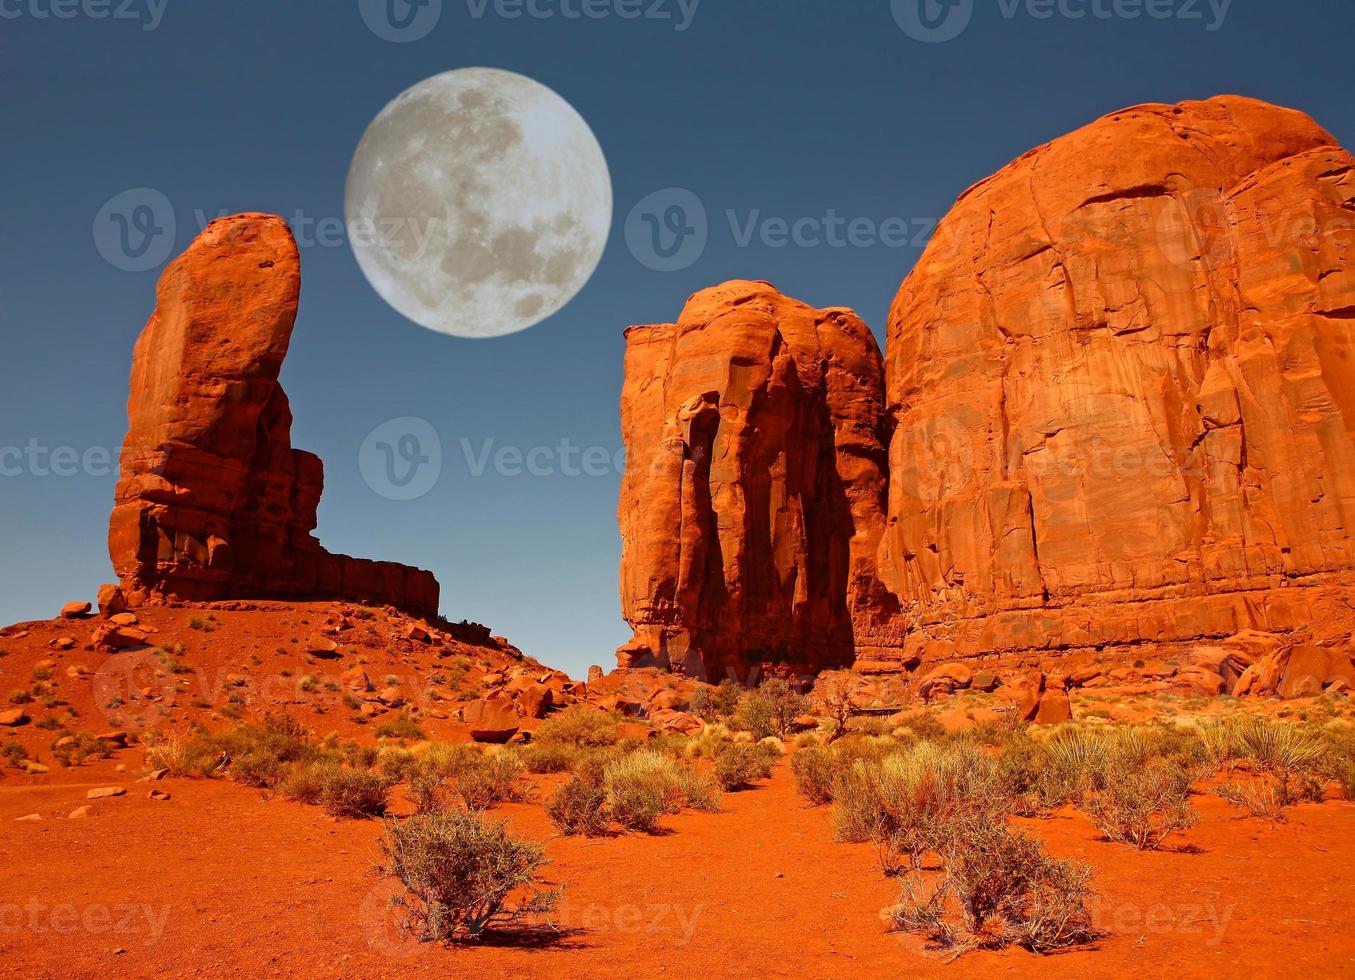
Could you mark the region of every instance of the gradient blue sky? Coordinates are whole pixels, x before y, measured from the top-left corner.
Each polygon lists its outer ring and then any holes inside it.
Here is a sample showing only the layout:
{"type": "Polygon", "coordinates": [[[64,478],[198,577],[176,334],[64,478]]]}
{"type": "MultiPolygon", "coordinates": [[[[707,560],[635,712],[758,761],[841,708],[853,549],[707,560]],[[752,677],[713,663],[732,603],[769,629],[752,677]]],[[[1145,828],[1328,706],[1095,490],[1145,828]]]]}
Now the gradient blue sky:
{"type": "MultiPolygon", "coordinates": [[[[392,44],[366,28],[356,0],[166,0],[161,21],[104,19],[45,17],[52,0],[0,0],[0,57],[4,66],[4,234],[0,238],[0,310],[5,370],[0,389],[0,447],[117,447],[124,433],[130,350],[152,307],[156,271],[124,272],[101,257],[91,229],[101,206],[127,188],[154,187],[173,204],[178,252],[198,230],[197,214],[257,210],[338,220],[351,153],[369,120],[399,91],[436,72],[479,64],[532,75],[567,98],[591,124],[610,162],[617,208],[610,242],[594,279],[564,311],[529,331],[493,341],[442,337],[403,320],[371,291],[346,244],[303,249],[303,305],[283,377],[296,417],[292,440],[327,462],[319,535],[330,550],[421,564],[440,577],[445,615],[485,622],[546,662],[580,675],[629,636],[617,604],[616,472],[597,477],[474,475],[460,440],[473,446],[620,446],[617,410],[625,325],[672,320],[691,291],[733,277],[762,278],[815,305],[851,305],[881,334],[887,306],[920,248],[740,245],[724,212],[786,218],[899,218],[924,231],[966,187],[1035,145],[1122,106],[1238,92],[1306,110],[1350,146],[1355,127],[1349,47],[1355,9],[1347,0],[1233,0],[1221,25],[1207,0],[1149,0],[1156,11],[1199,12],[1201,19],[1101,18],[1095,12],[1142,9],[1112,0],[1062,0],[1070,18],[1046,0],[976,0],[969,28],[949,43],[919,43],[898,27],[887,0],[702,0],[684,32],[671,20],[564,17],[584,0],[536,0],[553,18],[506,18],[479,0],[445,0],[438,25],[420,41],[392,44]],[[698,261],[678,273],[649,270],[626,248],[626,214],[649,193],[675,185],[693,190],[711,215],[710,243],[698,261]],[[399,415],[427,419],[443,440],[443,472],[434,489],[416,501],[390,501],[360,476],[357,451],[372,428],[399,415]]],[[[0,575],[0,622],[45,617],[111,578],[104,536],[116,476],[93,467],[61,477],[22,463],[0,476],[4,562],[0,575]]],[[[148,0],[110,0],[142,12],[148,0]]],[[[678,0],[643,0],[674,12],[678,0]]]]}

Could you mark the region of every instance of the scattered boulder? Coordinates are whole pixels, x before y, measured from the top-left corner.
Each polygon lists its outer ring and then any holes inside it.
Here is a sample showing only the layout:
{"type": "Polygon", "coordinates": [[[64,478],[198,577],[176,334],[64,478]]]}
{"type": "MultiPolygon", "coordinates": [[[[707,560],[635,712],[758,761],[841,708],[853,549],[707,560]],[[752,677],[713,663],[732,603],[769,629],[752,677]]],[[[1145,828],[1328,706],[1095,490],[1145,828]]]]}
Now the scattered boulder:
{"type": "Polygon", "coordinates": [[[1002,683],[1000,677],[994,672],[987,670],[983,670],[974,674],[970,689],[987,693],[994,691],[1002,683]]]}
{"type": "Polygon", "coordinates": [[[91,603],[87,602],[69,602],[62,606],[60,612],[60,617],[68,619],[80,618],[89,614],[91,610],[91,603]]]}
{"type": "Polygon", "coordinates": [[[961,663],[952,663],[938,666],[921,679],[918,690],[918,696],[925,701],[935,701],[951,696],[957,691],[968,688],[971,684],[974,676],[972,669],[961,663]]]}
{"type": "Polygon", "coordinates": [[[68,815],[68,819],[76,820],[77,819],[86,819],[92,814],[92,808],[87,805],[82,805],[71,811],[68,815]]]}
{"type": "Polygon", "coordinates": [[[468,726],[472,739],[478,742],[495,743],[505,743],[520,731],[522,719],[510,698],[500,693],[470,703],[462,709],[462,720],[468,726]]]}
{"type": "Polygon", "coordinates": [[[1212,697],[1224,692],[1226,682],[1223,676],[1202,666],[1187,666],[1178,672],[1173,685],[1192,696],[1212,697]]]}
{"type": "Polygon", "coordinates": [[[324,659],[339,659],[339,644],[331,638],[322,634],[314,634],[309,637],[307,645],[307,652],[312,655],[324,659]]]}
{"type": "Polygon", "coordinates": [[[1355,682],[1355,667],[1349,654],[1330,648],[1306,645],[1296,647],[1289,651],[1281,668],[1281,675],[1276,689],[1280,698],[1287,699],[1318,695],[1335,683],[1342,683],[1348,686],[1355,682]]]}
{"type": "Polygon", "coordinates": [[[554,703],[554,692],[551,688],[539,683],[534,683],[517,693],[516,698],[517,706],[527,718],[542,719],[554,703]]]}
{"type": "Polygon", "coordinates": [[[1041,695],[1033,722],[1040,725],[1049,725],[1062,723],[1071,720],[1072,716],[1071,706],[1067,692],[1062,688],[1049,687],[1041,695]]]}
{"type": "Polygon", "coordinates": [[[373,690],[373,685],[365,671],[358,665],[340,674],[340,683],[351,691],[366,693],[373,690]]]}
{"type": "Polygon", "coordinates": [[[0,710],[0,726],[7,727],[18,727],[27,724],[30,720],[25,710],[22,707],[9,709],[0,710]]]}
{"type": "Polygon", "coordinates": [[[95,647],[115,649],[128,649],[147,645],[150,635],[142,629],[132,626],[121,626],[110,620],[99,625],[92,633],[91,640],[95,647]]]}
{"type": "Polygon", "coordinates": [[[92,789],[87,792],[87,799],[91,800],[95,800],[125,796],[127,791],[124,787],[112,786],[92,789]]]}
{"type": "Polygon", "coordinates": [[[120,586],[113,584],[102,584],[99,589],[97,597],[97,604],[101,615],[107,617],[119,614],[125,611],[128,607],[126,596],[120,586]]]}

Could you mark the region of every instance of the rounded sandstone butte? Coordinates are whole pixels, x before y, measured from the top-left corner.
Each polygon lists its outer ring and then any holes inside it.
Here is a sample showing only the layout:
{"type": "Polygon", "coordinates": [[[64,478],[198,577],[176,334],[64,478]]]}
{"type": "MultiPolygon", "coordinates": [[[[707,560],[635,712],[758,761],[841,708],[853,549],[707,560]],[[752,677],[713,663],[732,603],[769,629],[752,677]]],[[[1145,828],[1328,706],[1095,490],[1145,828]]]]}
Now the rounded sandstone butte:
{"type": "Polygon", "coordinates": [[[693,295],[676,323],[628,329],[621,416],[628,461],[618,506],[622,540],[621,593],[624,613],[636,637],[617,653],[622,667],[656,666],[715,678],[765,663],[817,666],[850,663],[855,651],[854,617],[866,628],[884,616],[873,606],[888,600],[875,575],[875,554],[883,526],[884,468],[882,360],[866,324],[846,309],[817,310],[782,295],[766,282],[733,281],[693,295]]]}
{"type": "Polygon", "coordinates": [[[880,573],[904,607],[896,639],[913,650],[953,654],[1226,636],[1241,628],[1286,629],[1308,620],[1312,592],[1278,585],[1314,583],[1355,563],[1355,168],[1355,159],[1302,113],[1236,96],[1129,108],[1028,153],[961,196],[898,293],[888,321],[888,398],[897,423],[890,447],[889,525],[880,554],[880,573]]]}
{"type": "Polygon", "coordinates": [[[128,404],[129,425],[109,530],[110,555],[129,602],[169,596],[187,600],[338,597],[392,604],[423,615],[437,614],[438,584],[430,573],[390,562],[372,562],[329,553],[313,538],[324,467],[316,456],[290,448],[291,407],[278,379],[294,325],[300,292],[300,255],[289,227],[279,216],[242,214],[212,222],[159,279],[156,308],[135,346],[128,404]]]}

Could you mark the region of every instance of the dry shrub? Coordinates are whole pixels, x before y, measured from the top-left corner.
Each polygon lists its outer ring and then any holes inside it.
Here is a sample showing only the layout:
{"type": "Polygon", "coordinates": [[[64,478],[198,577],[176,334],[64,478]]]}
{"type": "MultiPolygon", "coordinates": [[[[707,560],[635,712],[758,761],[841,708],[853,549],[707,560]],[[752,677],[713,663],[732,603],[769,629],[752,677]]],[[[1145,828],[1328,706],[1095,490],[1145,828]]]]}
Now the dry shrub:
{"type": "Polygon", "coordinates": [[[884,873],[894,875],[920,867],[924,853],[939,849],[947,826],[962,813],[983,814],[997,820],[1010,806],[1001,793],[993,761],[974,745],[962,742],[944,745],[923,742],[906,751],[886,755],[882,760],[858,759],[846,770],[841,772],[833,784],[835,830],[839,840],[849,842],[873,841],[884,873]]]}
{"type": "Polygon", "coordinates": [[[1101,785],[1100,777],[1113,748],[1112,737],[1101,731],[1072,725],[1059,728],[1043,745],[1044,759],[1034,790],[1041,804],[1050,807],[1056,807],[1068,802],[1078,802],[1101,785]]]}
{"type": "Polygon", "coordinates": [[[524,767],[517,753],[508,749],[488,754],[475,746],[439,744],[431,747],[410,773],[410,795],[418,811],[424,813],[448,810],[458,801],[471,810],[484,810],[500,802],[521,800],[526,793],[521,778],[524,767]]]}
{"type": "Polygon", "coordinates": [[[571,771],[577,763],[579,750],[572,746],[564,743],[539,744],[533,743],[522,751],[521,758],[527,771],[536,774],[551,774],[571,771]]]}
{"type": "Polygon", "coordinates": [[[1141,761],[1123,760],[1106,770],[1101,788],[1086,798],[1079,806],[1096,824],[1107,839],[1131,845],[1140,850],[1157,850],[1171,834],[1187,829],[1197,822],[1198,814],[1189,804],[1190,774],[1178,766],[1157,760],[1141,761]]]}
{"type": "Polygon", "coordinates": [[[381,848],[385,859],[378,871],[403,883],[407,892],[392,903],[403,909],[403,927],[424,941],[476,940],[492,929],[525,917],[548,913],[559,900],[560,891],[542,889],[537,873],[547,862],[542,845],[507,834],[504,823],[485,822],[469,811],[454,810],[444,813],[418,814],[403,822],[389,821],[381,848]],[[517,893],[518,901],[509,901],[517,893]]]}
{"type": "Polygon", "coordinates": [[[677,762],[656,752],[641,750],[625,755],[605,766],[602,783],[605,789],[607,808],[613,819],[627,829],[649,832],[656,830],[660,816],[680,812],[686,793],[677,762]]]}
{"type": "Polygon", "coordinates": [[[1216,795],[1227,802],[1244,809],[1252,816],[1278,823],[1288,822],[1284,810],[1286,803],[1281,787],[1276,782],[1264,779],[1251,783],[1226,782],[1213,789],[1216,795]]]}
{"type": "MultiPolygon", "coordinates": [[[[113,749],[110,743],[83,732],[78,732],[70,737],[74,740],[60,746],[53,744],[52,749],[53,757],[62,765],[68,768],[81,764],[90,759],[106,759],[112,755],[113,749]]],[[[59,742],[68,735],[64,734],[56,740],[59,742]]]]}
{"type": "Polygon", "coordinates": [[[906,881],[892,916],[896,930],[922,933],[935,946],[949,949],[957,956],[975,948],[999,948],[1013,943],[1040,953],[1088,941],[1093,935],[1091,916],[1085,904],[1091,896],[1092,869],[1082,864],[1048,857],[1037,840],[1015,831],[989,813],[971,810],[954,814],[937,830],[938,846],[944,862],[943,876],[935,887],[928,892],[906,881]]]}
{"type": "Polygon", "coordinates": [[[717,753],[712,771],[715,782],[725,791],[734,791],[748,788],[754,781],[771,777],[775,760],[780,754],[774,747],[736,743],[728,743],[717,753]]]}
{"type": "Polygon", "coordinates": [[[607,795],[605,789],[598,783],[580,776],[574,776],[558,788],[545,805],[546,814],[561,833],[567,836],[581,835],[591,837],[605,836],[610,824],[610,817],[606,805],[607,795]]]}
{"type": "Polygon", "coordinates": [[[814,710],[831,721],[833,726],[829,741],[836,740],[846,733],[850,721],[855,711],[855,704],[852,699],[852,692],[854,676],[850,671],[824,673],[817,679],[811,693],[811,699],[814,710]]]}
{"type": "Polygon", "coordinates": [[[726,725],[718,723],[706,723],[700,731],[688,738],[684,753],[688,758],[695,759],[701,758],[714,759],[724,747],[733,741],[733,734],[726,725]]]}
{"type": "Polygon", "coordinates": [[[553,715],[546,719],[536,731],[533,738],[534,744],[547,745],[564,745],[579,748],[598,748],[614,745],[621,739],[620,720],[617,716],[589,707],[575,705],[553,715]]]}
{"type": "Polygon", "coordinates": [[[314,784],[318,786],[318,802],[329,815],[337,819],[347,818],[358,819],[384,815],[388,803],[389,783],[379,775],[329,762],[325,762],[312,767],[314,784]]]}
{"type": "Polygon", "coordinates": [[[811,706],[809,700],[794,690],[781,678],[773,678],[766,681],[756,689],[748,692],[741,698],[733,720],[735,727],[748,732],[757,740],[770,736],[776,736],[783,739],[789,737],[794,730],[794,718],[808,712],[811,706]]]}
{"type": "Polygon", "coordinates": [[[797,791],[813,806],[824,805],[834,802],[834,781],[836,777],[839,757],[834,751],[823,746],[811,745],[800,749],[791,756],[790,767],[797,791]]]}

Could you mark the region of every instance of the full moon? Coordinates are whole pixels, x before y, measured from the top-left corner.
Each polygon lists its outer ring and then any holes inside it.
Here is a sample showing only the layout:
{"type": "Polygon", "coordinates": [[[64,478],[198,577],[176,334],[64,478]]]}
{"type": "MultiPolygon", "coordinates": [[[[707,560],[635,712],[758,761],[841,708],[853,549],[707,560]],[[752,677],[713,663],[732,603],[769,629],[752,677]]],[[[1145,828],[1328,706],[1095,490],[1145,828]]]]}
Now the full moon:
{"type": "Polygon", "coordinates": [[[346,182],[345,207],[349,236],[359,266],[375,290],[397,311],[428,329],[464,337],[493,337],[524,330],[557,312],[581,290],[597,267],[608,238],[612,215],[612,190],[606,159],[591,129],[574,108],[554,91],[527,77],[497,69],[465,68],[430,77],[397,96],[370,124],[357,147],[346,182]]]}

